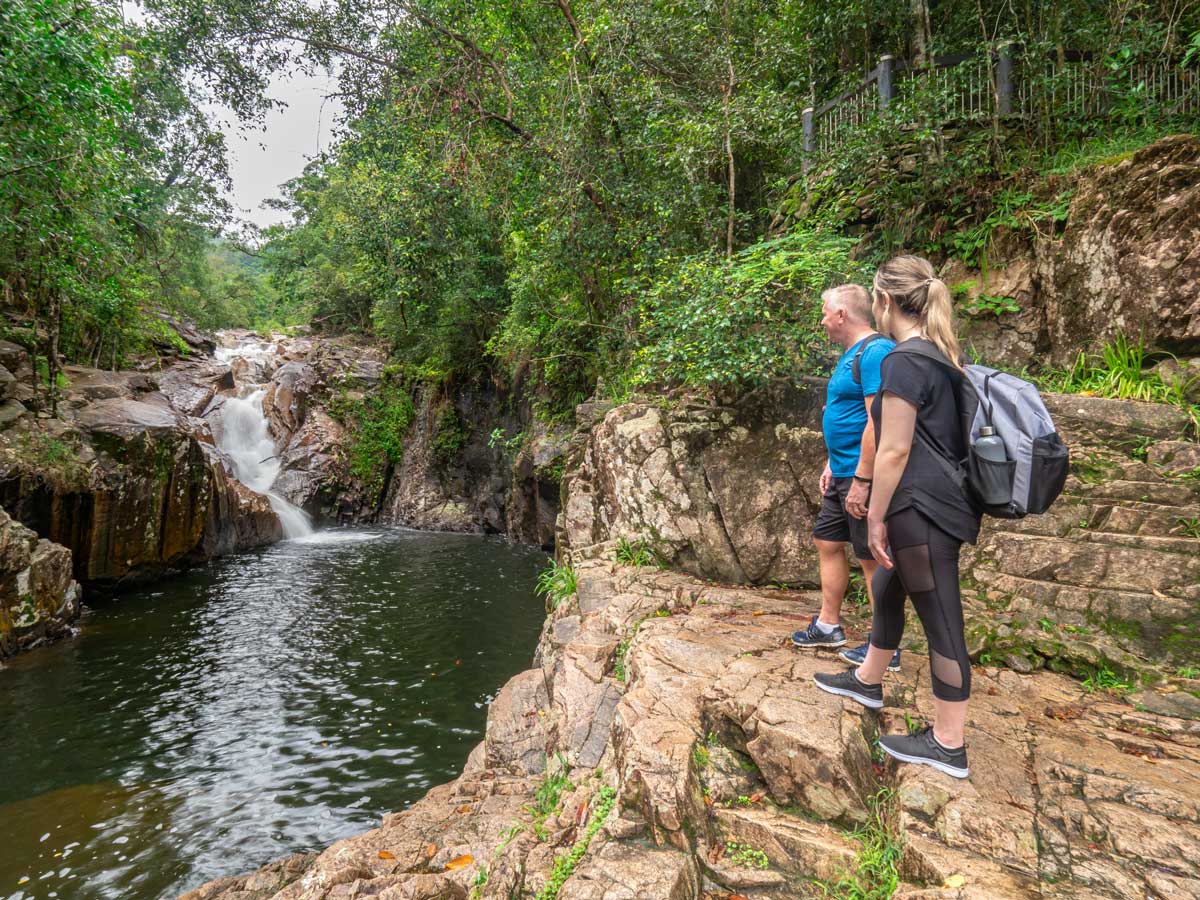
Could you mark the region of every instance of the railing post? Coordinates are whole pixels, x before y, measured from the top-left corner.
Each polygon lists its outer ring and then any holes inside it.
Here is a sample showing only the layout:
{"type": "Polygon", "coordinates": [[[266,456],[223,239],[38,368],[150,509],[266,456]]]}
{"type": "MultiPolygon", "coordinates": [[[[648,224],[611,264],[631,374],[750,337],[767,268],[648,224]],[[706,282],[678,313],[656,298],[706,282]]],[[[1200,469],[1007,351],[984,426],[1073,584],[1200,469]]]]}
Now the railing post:
{"type": "Polygon", "coordinates": [[[878,77],[879,107],[881,111],[886,110],[894,96],[892,77],[894,65],[894,58],[890,53],[881,57],[878,68],[878,77]]]}
{"type": "Polygon", "coordinates": [[[998,113],[1001,116],[1008,116],[1012,114],[1013,99],[1013,68],[1012,45],[1008,41],[999,46],[996,72],[998,113]]]}
{"type": "Polygon", "coordinates": [[[802,113],[803,141],[804,155],[802,161],[802,172],[807,173],[811,165],[811,154],[815,153],[816,147],[814,117],[814,108],[810,106],[804,109],[802,113]]]}

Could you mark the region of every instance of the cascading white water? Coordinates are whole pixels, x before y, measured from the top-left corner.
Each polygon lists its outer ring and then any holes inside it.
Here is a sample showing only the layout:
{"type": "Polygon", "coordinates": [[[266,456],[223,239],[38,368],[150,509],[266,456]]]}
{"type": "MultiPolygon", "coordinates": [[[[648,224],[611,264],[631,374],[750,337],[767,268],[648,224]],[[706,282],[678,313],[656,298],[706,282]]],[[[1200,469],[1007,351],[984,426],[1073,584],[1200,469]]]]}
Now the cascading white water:
{"type": "MultiPolygon", "coordinates": [[[[314,533],[307,513],[271,490],[281,466],[262,406],[266,390],[256,386],[244,397],[227,397],[220,410],[214,431],[217,446],[231,461],[236,479],[253,490],[266,496],[279,519],[286,539],[300,538],[314,533]]],[[[237,357],[248,358],[258,375],[275,351],[273,345],[254,343],[231,349],[220,348],[216,355],[222,362],[230,362],[237,357]]]]}

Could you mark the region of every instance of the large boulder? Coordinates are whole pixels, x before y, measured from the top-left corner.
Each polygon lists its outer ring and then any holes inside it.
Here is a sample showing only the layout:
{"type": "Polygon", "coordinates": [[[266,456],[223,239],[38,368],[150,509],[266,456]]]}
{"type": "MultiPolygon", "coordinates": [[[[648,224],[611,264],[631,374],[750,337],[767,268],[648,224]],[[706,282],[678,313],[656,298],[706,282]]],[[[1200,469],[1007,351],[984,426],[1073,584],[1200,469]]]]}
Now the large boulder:
{"type": "Polygon", "coordinates": [[[230,478],[206,431],[196,431],[160,393],[151,392],[134,399],[119,397],[99,400],[74,411],[74,423],[51,420],[5,431],[0,466],[0,500],[18,519],[41,535],[71,549],[76,579],[82,582],[113,582],[154,577],[224,552],[262,545],[279,537],[278,522],[266,499],[230,478]]]}
{"type": "Polygon", "coordinates": [[[72,577],[71,553],[67,548],[38,537],[33,531],[13,520],[0,508],[0,658],[69,632],[71,623],[79,616],[81,590],[72,577]]]}
{"type": "Polygon", "coordinates": [[[263,398],[263,409],[272,434],[278,442],[285,443],[304,421],[307,406],[312,392],[318,383],[318,376],[313,367],[304,362],[292,360],[284,363],[275,370],[263,398]]]}
{"type": "Polygon", "coordinates": [[[819,426],[824,384],[815,382],[795,388],[781,386],[737,406],[724,407],[685,403],[670,409],[651,402],[634,402],[612,409],[574,445],[566,483],[561,538],[573,552],[587,556],[608,553],[614,540],[643,541],[666,563],[698,576],[737,582],[815,582],[818,573],[809,533],[820,499],[818,484],[826,453],[819,426]]]}

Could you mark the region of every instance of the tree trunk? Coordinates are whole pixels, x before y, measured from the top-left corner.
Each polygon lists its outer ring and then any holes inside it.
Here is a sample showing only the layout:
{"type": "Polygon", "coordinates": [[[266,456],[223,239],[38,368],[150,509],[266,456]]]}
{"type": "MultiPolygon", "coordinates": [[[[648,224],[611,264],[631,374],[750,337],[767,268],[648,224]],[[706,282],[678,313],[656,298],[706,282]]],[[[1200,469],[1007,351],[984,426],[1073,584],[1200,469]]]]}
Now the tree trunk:
{"type": "Polygon", "coordinates": [[[728,213],[726,235],[726,259],[731,259],[734,245],[735,233],[736,170],[732,146],[731,102],[736,80],[732,57],[732,42],[729,0],[725,0],[724,9],[724,19],[726,46],[726,59],[728,75],[728,81],[723,92],[723,108],[725,127],[725,149],[728,166],[728,213]]]}
{"type": "Polygon", "coordinates": [[[912,24],[912,39],[913,65],[917,68],[923,68],[928,66],[930,62],[931,27],[927,0],[911,0],[912,24]]]}
{"type": "Polygon", "coordinates": [[[48,340],[47,361],[50,410],[52,416],[57,416],[58,388],[57,380],[59,371],[58,348],[61,325],[61,298],[57,289],[51,291],[49,306],[48,325],[48,340]]]}

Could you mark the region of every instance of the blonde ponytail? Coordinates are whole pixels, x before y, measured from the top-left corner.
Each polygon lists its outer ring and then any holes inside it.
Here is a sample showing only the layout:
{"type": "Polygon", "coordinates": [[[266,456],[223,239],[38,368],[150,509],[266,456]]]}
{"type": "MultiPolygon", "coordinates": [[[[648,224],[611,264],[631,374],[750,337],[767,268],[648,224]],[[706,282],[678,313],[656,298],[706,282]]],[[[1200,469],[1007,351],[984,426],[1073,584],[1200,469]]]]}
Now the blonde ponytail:
{"type": "MultiPolygon", "coordinates": [[[[962,352],[954,331],[951,296],[948,287],[935,276],[932,265],[922,257],[905,255],[894,258],[881,266],[877,272],[874,281],[875,290],[886,292],[891,298],[894,307],[916,319],[928,338],[953,365],[962,369],[962,352]]],[[[880,327],[890,331],[890,321],[880,321],[880,327]]],[[[890,320],[891,316],[886,314],[882,319],[890,320]]]]}

